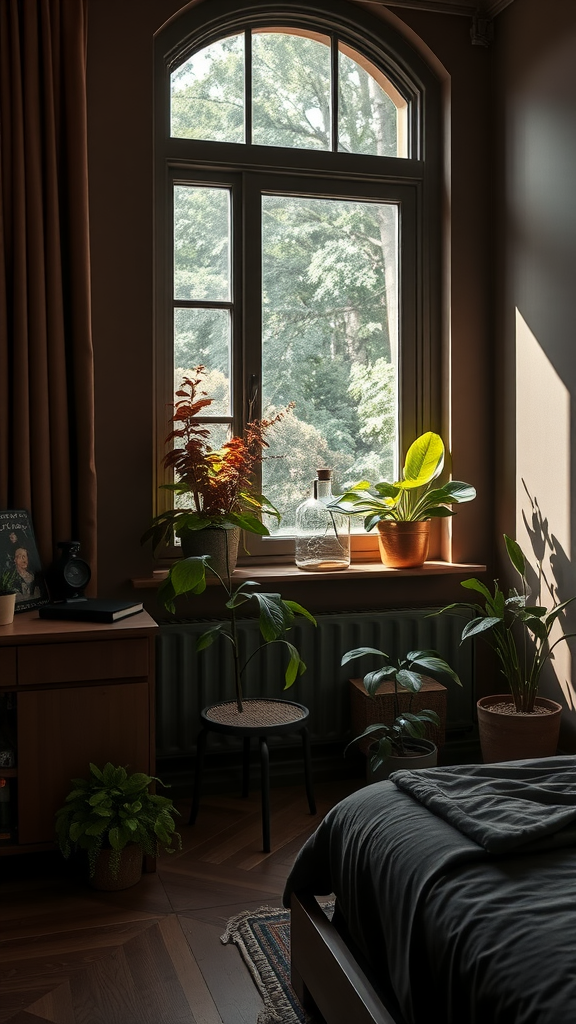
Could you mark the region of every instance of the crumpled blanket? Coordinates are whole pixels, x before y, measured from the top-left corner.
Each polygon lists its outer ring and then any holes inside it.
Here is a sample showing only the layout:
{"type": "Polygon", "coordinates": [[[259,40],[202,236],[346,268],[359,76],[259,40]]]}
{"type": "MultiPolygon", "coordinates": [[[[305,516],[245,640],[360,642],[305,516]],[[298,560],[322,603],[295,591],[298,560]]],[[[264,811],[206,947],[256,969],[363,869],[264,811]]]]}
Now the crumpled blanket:
{"type": "Polygon", "coordinates": [[[537,843],[554,836],[553,845],[570,845],[576,841],[576,756],[565,756],[553,758],[499,763],[501,764],[456,766],[415,771],[403,770],[393,773],[390,779],[394,784],[490,853],[501,854],[537,843]]]}

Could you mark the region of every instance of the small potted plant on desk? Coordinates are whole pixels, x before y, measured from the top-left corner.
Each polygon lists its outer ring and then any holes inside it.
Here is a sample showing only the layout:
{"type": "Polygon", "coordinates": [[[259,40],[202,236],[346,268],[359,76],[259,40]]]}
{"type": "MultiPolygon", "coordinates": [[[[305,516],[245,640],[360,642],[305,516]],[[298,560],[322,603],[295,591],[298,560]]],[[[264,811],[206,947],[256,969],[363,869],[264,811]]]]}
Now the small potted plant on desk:
{"type": "Polygon", "coordinates": [[[374,699],[385,683],[392,681],[392,721],[371,723],[347,745],[346,751],[352,744],[370,738],[367,776],[370,782],[386,779],[392,772],[402,768],[410,769],[436,766],[437,762],[437,745],[425,736],[431,727],[436,728],[440,725],[439,715],[434,710],[422,708],[412,710],[413,698],[420,693],[427,676],[442,683],[450,681],[462,686],[459,676],[435,650],[410,651],[405,658],[393,661],[382,651],[372,648],[363,647],[349,651],[342,656],[342,666],[367,655],[377,656],[386,660],[383,666],[366,674],[362,680],[364,689],[374,699]]]}
{"type": "Polygon", "coordinates": [[[141,879],[143,854],[156,857],[159,847],[170,853],[174,851],[173,842],[181,849],[181,838],[176,829],[174,817],[178,813],[169,798],[149,792],[153,781],[162,784],[160,780],[141,772],[128,773],[124,767],[114,767],[110,762],[101,769],[91,762],[89,776],[72,780],[73,788],[56,815],[56,832],[60,849],[64,857],[68,858],[73,851],[87,851],[89,874],[92,887],[103,890],[117,890],[130,887],[141,879]]]}
{"type": "Polygon", "coordinates": [[[431,518],[450,517],[455,513],[449,506],[470,501],[476,497],[476,491],[472,485],[459,481],[451,480],[441,485],[432,486],[444,469],[445,447],[440,435],[427,431],[416,439],[406,453],[402,479],[394,483],[382,482],[372,485],[367,480],[357,483],[331,506],[350,515],[365,515],[364,526],[368,532],[377,526],[379,547],[382,562],[389,567],[398,568],[415,567],[423,564],[428,556],[431,518]],[[369,492],[372,486],[377,495],[369,492]]]}
{"type": "Polygon", "coordinates": [[[284,417],[284,411],[271,419],[254,419],[247,424],[243,436],[231,436],[218,450],[210,447],[210,426],[197,420],[214,401],[202,390],[207,369],[201,364],[194,369],[192,377],[185,377],[177,393],[171,430],[165,441],[173,446],[164,457],[164,466],[174,474],[174,482],[162,484],[161,488],[172,492],[179,505],[155,516],[150,527],[141,538],[142,544],[151,541],[154,554],[160,546],[172,543],[174,534],[180,539],[184,556],[210,554],[221,577],[233,572],[235,567],[241,530],[263,536],[269,535],[269,531],[262,521],[262,515],[268,515],[280,520],[280,514],[267,498],[255,490],[254,475],[257,465],[262,461],[266,430],[284,417]]]}
{"type": "Polygon", "coordinates": [[[485,763],[551,756],[557,751],[562,706],[555,701],[538,696],[538,686],[542,670],[557,644],[576,634],[564,633],[551,643],[550,635],[553,625],[575,597],[554,605],[550,610],[539,604],[529,604],[530,590],[526,577],[526,559],[518,543],[504,534],[506,550],[511,564],[521,578],[521,591],[510,589],[507,598],[495,580],[493,594],[480,580],[473,578],[462,581],[461,586],[484,597],[484,604],[459,602],[447,606],[439,612],[461,608],[471,611],[474,616],[463,628],[461,642],[481,636],[489,643],[496,655],[509,690],[508,694],[497,694],[481,698],[477,703],[478,722],[482,755],[485,763]]]}
{"type": "Polygon", "coordinates": [[[15,602],[17,590],[16,583],[16,574],[14,570],[5,569],[0,576],[0,626],[9,624],[14,620],[15,602]]]}

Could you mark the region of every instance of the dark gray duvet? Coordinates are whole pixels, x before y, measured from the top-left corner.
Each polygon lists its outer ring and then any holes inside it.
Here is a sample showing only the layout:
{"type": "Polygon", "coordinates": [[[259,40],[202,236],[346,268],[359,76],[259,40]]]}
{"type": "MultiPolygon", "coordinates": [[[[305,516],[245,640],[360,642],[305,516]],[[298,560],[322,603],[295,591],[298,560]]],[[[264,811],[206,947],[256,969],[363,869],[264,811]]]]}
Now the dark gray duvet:
{"type": "Polygon", "coordinates": [[[328,815],[298,855],[287,882],[284,901],[288,905],[291,891],[307,891],[319,895],[334,894],[351,936],[376,973],[391,984],[407,1024],[441,1021],[445,1024],[576,1024],[576,756],[533,761],[397,772],[390,781],[369,786],[342,801],[328,815]]]}

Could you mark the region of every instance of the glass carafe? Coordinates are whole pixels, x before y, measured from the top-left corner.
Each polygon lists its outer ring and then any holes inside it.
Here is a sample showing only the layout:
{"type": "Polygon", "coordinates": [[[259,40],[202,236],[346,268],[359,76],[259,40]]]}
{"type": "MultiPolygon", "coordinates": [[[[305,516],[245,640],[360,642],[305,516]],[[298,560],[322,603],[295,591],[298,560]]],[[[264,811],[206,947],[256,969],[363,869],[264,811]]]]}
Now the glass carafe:
{"type": "Polygon", "coordinates": [[[335,571],[347,568],[350,564],[350,520],[348,516],[328,507],[334,500],[331,487],[332,470],[328,469],[319,469],[313,485],[313,496],[301,503],[296,510],[295,562],[299,569],[313,571],[335,571]]]}

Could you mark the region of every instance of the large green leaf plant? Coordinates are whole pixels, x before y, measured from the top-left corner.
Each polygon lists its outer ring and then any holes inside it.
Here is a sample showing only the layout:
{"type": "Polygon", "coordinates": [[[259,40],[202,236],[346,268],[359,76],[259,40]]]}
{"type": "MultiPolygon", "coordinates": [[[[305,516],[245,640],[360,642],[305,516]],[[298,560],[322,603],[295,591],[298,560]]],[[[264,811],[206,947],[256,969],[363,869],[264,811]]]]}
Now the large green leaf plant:
{"type": "Polygon", "coordinates": [[[542,605],[529,603],[531,592],[526,576],[526,559],[518,543],[504,533],[506,550],[511,564],[521,578],[521,590],[510,588],[507,598],[495,579],[493,593],[480,580],[473,578],[462,581],[461,585],[468,590],[475,591],[484,598],[484,604],[459,602],[448,605],[438,613],[453,609],[465,609],[472,612],[474,617],[464,625],[460,642],[480,636],[484,637],[496,654],[513,699],[516,711],[520,713],[532,713],[542,670],[557,644],[576,635],[575,633],[564,633],[551,643],[551,629],[564,611],[576,598],[572,597],[548,609],[542,605]]]}
{"type": "Polygon", "coordinates": [[[433,486],[444,469],[445,447],[442,438],[436,433],[429,431],[418,437],[407,450],[401,480],[392,483],[384,481],[373,485],[367,481],[360,481],[341,496],[335,504],[340,511],[350,515],[365,515],[364,526],[368,532],[380,521],[421,521],[439,517],[447,517],[455,515],[450,505],[472,501],[477,493],[472,485],[452,479],[443,484],[433,486]],[[376,494],[370,493],[372,487],[376,494]]]}
{"type": "Polygon", "coordinates": [[[288,654],[288,662],[285,671],[285,690],[290,687],[307,668],[297,649],[285,636],[294,623],[297,616],[303,617],[316,627],[316,621],[309,611],[296,602],[282,599],[279,593],[262,593],[258,591],[259,583],[247,579],[234,588],[231,575],[221,576],[210,563],[210,555],[201,555],[182,559],[175,562],[158,590],[158,602],[169,612],[176,613],[176,599],[183,596],[198,595],[205,591],[207,584],[206,572],[215,577],[224,590],[227,618],[211,627],[197,639],[197,650],[204,650],[220,637],[232,647],[236,701],[239,713],[243,712],[243,683],[246,669],[251,660],[266,646],[273,643],[284,645],[288,654]],[[249,604],[257,608],[259,625],[262,642],[259,647],[245,662],[241,662],[238,635],[237,610],[249,604]]]}
{"type": "Polygon", "coordinates": [[[64,804],[56,813],[56,833],[61,852],[66,859],[76,850],[87,851],[90,877],[94,876],[97,858],[103,848],[111,849],[110,868],[113,878],[118,876],[122,850],[130,843],[138,844],[146,855],[156,856],[159,846],[168,852],[174,852],[174,843],[181,849],[181,836],[176,830],[174,817],[178,812],[169,798],[149,792],[153,782],[163,785],[159,779],[140,772],[128,773],[124,767],[116,767],[108,762],[102,769],[90,762],[88,778],[77,778],[72,780],[73,787],[64,804]]]}
{"type": "Polygon", "coordinates": [[[419,650],[408,652],[406,657],[394,661],[384,652],[374,648],[364,647],[345,652],[341,661],[342,666],[361,657],[369,655],[385,658],[385,664],[379,668],[369,672],[363,678],[364,689],[374,698],[382,682],[393,680],[393,723],[372,723],[359,735],[353,739],[346,749],[354,743],[368,736],[373,741],[370,746],[370,765],[374,773],[391,755],[407,756],[409,752],[408,746],[410,739],[420,739],[426,736],[429,725],[438,726],[440,722],[437,713],[430,709],[422,709],[416,712],[411,711],[412,698],[421,690],[425,677],[431,677],[442,683],[451,682],[462,685],[457,674],[435,650],[419,650]],[[400,693],[410,693],[408,710],[400,711],[400,693]]]}

